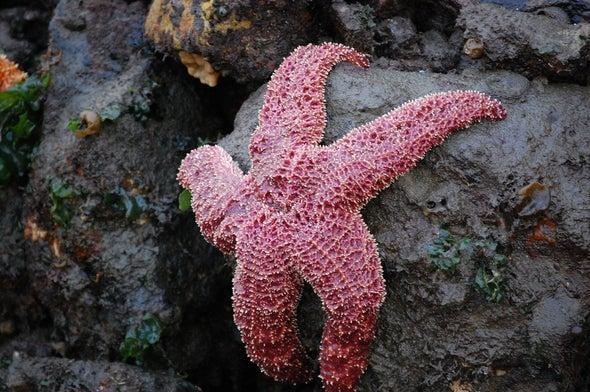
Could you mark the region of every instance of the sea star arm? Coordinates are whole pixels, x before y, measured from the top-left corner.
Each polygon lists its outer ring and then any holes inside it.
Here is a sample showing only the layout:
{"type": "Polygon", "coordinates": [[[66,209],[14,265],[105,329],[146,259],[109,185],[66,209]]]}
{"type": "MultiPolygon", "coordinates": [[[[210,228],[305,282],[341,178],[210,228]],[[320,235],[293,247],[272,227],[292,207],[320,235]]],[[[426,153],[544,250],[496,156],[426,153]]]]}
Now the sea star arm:
{"type": "Polygon", "coordinates": [[[371,343],[374,337],[376,322],[379,308],[385,296],[385,284],[375,242],[358,211],[352,214],[344,211],[335,211],[320,218],[322,223],[297,230],[302,233],[301,241],[294,244],[301,247],[294,263],[295,267],[311,285],[322,301],[327,317],[322,338],[320,357],[320,373],[326,392],[341,392],[354,391],[355,386],[367,366],[371,343]]]}
{"type": "Polygon", "coordinates": [[[281,238],[277,234],[276,226],[254,223],[245,225],[243,232],[239,236],[236,249],[237,263],[233,284],[233,307],[234,319],[246,348],[249,357],[268,375],[279,381],[306,382],[312,375],[311,363],[298,337],[296,318],[296,311],[303,284],[302,280],[283,258],[285,254],[284,249],[275,249],[272,239],[281,238]]]}
{"type": "Polygon", "coordinates": [[[196,217],[196,221],[206,239],[223,251],[227,253],[234,251],[235,235],[229,226],[221,224],[227,215],[229,207],[238,199],[240,189],[244,176],[241,170],[225,150],[217,146],[204,146],[191,151],[183,160],[178,171],[177,178],[181,186],[191,192],[191,205],[196,217]]]}
{"type": "Polygon", "coordinates": [[[323,162],[322,171],[330,173],[334,180],[325,186],[325,191],[320,194],[320,204],[341,205],[353,210],[359,208],[380,191],[388,186],[398,176],[412,169],[421,158],[433,147],[439,144],[454,131],[464,128],[475,122],[483,119],[500,120],[506,118],[506,113],[500,102],[481,93],[473,91],[454,91],[434,94],[411,101],[371,122],[350,131],[346,136],[329,146],[321,149],[319,160],[323,162]]]}
{"type": "Polygon", "coordinates": [[[348,47],[338,44],[326,43],[321,45],[310,45],[297,48],[280,66],[274,73],[267,87],[264,103],[259,113],[259,124],[252,137],[249,150],[253,163],[252,168],[266,164],[273,165],[277,154],[286,149],[291,149],[300,145],[320,142],[326,123],[326,117],[324,99],[325,85],[328,73],[335,64],[342,61],[348,61],[362,67],[368,67],[368,62],[365,56],[348,47]]]}

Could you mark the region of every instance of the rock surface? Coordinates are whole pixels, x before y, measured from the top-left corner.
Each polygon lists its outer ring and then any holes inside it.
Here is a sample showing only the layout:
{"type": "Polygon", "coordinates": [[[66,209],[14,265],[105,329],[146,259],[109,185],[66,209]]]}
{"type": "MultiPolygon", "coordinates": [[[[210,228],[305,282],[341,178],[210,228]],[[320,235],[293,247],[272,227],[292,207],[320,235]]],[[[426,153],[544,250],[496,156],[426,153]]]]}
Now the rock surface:
{"type": "Polygon", "coordinates": [[[159,50],[174,54],[180,51],[202,55],[212,64],[214,69],[224,74],[229,74],[240,82],[262,81],[267,78],[283,59],[297,46],[314,40],[317,35],[317,28],[308,2],[301,2],[265,0],[253,2],[247,1],[238,1],[154,0],[146,24],[146,34],[159,50]]]}
{"type": "MultiPolygon", "coordinates": [[[[178,370],[198,368],[206,358],[213,358],[217,340],[211,333],[231,335],[233,326],[228,322],[214,329],[217,315],[203,320],[197,317],[202,306],[211,306],[212,301],[230,321],[231,316],[216,299],[218,291],[226,292],[229,272],[214,251],[203,240],[191,218],[178,210],[176,170],[188,147],[220,124],[218,119],[208,116],[200,100],[198,84],[178,68],[165,66],[144,48],[143,25],[147,10],[143,2],[109,1],[80,2],[64,0],[58,4],[49,28],[53,58],[49,59],[53,78],[45,108],[43,135],[33,165],[24,205],[25,256],[31,290],[47,311],[55,333],[63,338],[63,354],[82,359],[120,359],[119,348],[126,333],[147,315],[158,317],[163,326],[160,350],[153,355],[164,369],[174,365],[178,370]],[[78,139],[67,126],[84,109],[103,115],[102,126],[97,134],[78,139]]],[[[227,347],[244,350],[230,338],[227,347]]],[[[231,358],[224,365],[231,369],[231,358]]]]}
{"type": "Polygon", "coordinates": [[[3,2],[0,6],[0,50],[26,70],[32,70],[36,63],[36,59],[47,46],[48,39],[47,34],[47,24],[50,14],[50,10],[53,6],[50,1],[38,2],[21,0],[21,1],[9,8],[11,1],[3,2]]]}
{"type": "Polygon", "coordinates": [[[148,372],[136,367],[119,363],[82,361],[54,358],[26,358],[15,352],[14,358],[8,370],[8,375],[6,385],[9,391],[19,392],[40,390],[56,392],[69,391],[151,391],[174,392],[197,392],[201,390],[189,383],[168,375],[162,375],[148,372]]]}
{"type": "Polygon", "coordinates": [[[571,25],[567,22],[551,16],[550,12],[535,14],[510,10],[498,5],[490,4],[473,4],[463,8],[456,24],[465,29],[464,38],[480,40],[484,44],[486,57],[494,67],[509,69],[523,74],[528,77],[543,76],[559,80],[575,80],[581,83],[587,83],[590,72],[590,23],[584,23],[571,25]]]}
{"type": "MultiPolygon", "coordinates": [[[[353,128],[378,116],[406,101],[432,92],[459,89],[476,89],[496,97],[506,105],[509,119],[499,123],[483,123],[454,135],[440,147],[430,152],[417,168],[397,181],[364,209],[365,220],[377,241],[388,284],[388,290],[371,358],[371,364],[362,381],[360,391],[389,390],[445,390],[454,385],[468,385],[476,390],[573,390],[580,378],[581,369],[570,346],[576,330],[583,327],[590,308],[590,267],[588,256],[590,233],[586,222],[590,219],[588,200],[583,191],[590,186],[590,175],[581,148],[590,142],[586,129],[590,114],[579,107],[590,107],[590,89],[571,85],[548,85],[508,72],[467,72],[459,76],[423,73],[407,73],[375,67],[362,71],[346,65],[337,68],[329,79],[327,91],[328,125],[325,139],[327,144],[353,128]],[[427,260],[427,246],[434,242],[442,225],[457,237],[493,244],[495,255],[507,257],[507,267],[501,273],[506,285],[505,299],[495,304],[473,287],[477,272],[487,261],[478,253],[463,260],[455,272],[450,273],[437,270],[427,260]],[[519,189],[537,180],[551,189],[551,202],[547,208],[529,216],[518,216],[519,189]],[[539,240],[538,230],[546,232],[539,240]]],[[[220,142],[244,167],[248,167],[247,144],[256,123],[264,92],[262,87],[244,105],[236,118],[235,131],[220,142]]],[[[319,327],[306,324],[309,347],[318,337],[319,327]]],[[[301,306],[304,313],[320,312],[317,302],[301,306]]]]}

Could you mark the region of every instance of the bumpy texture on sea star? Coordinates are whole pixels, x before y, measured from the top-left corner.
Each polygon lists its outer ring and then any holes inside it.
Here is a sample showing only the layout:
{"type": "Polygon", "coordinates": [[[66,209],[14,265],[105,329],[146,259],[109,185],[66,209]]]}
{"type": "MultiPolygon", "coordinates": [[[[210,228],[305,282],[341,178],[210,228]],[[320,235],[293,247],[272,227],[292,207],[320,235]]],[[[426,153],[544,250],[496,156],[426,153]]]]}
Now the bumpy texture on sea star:
{"type": "Polygon", "coordinates": [[[369,123],[350,131],[345,137],[330,145],[319,145],[326,122],[324,102],[324,86],[329,71],[337,62],[348,61],[362,67],[368,67],[367,58],[352,49],[338,44],[327,43],[319,46],[310,45],[296,49],[272,76],[259,117],[259,124],[252,137],[249,148],[252,167],[246,176],[223,149],[217,146],[205,146],[192,151],[182,162],[178,176],[180,184],[191,192],[193,209],[202,232],[208,240],[223,251],[237,254],[237,264],[233,288],[234,319],[240,331],[249,356],[267,374],[278,380],[304,382],[312,376],[311,363],[300,342],[296,325],[296,310],[304,280],[310,283],[322,301],[327,317],[320,352],[320,373],[326,391],[353,391],[366,366],[379,309],[385,294],[384,280],[375,242],[362,219],[359,209],[398,176],[410,170],[427,151],[440,143],[452,132],[481,119],[501,120],[507,115],[499,102],[475,91],[457,91],[434,94],[410,102],[369,123]]]}
{"type": "Polygon", "coordinates": [[[27,74],[22,71],[18,68],[18,65],[11,61],[4,55],[0,55],[0,92],[5,90],[9,88],[13,85],[26,79],[27,74]]]}

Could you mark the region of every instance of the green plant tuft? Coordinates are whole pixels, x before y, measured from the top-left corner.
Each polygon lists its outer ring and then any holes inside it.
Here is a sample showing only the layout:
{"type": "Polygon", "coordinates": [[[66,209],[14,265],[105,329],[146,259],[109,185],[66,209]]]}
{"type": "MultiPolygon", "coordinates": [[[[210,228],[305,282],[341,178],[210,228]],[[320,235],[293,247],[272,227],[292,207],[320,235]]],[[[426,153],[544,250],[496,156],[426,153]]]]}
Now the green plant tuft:
{"type": "Polygon", "coordinates": [[[127,332],[124,341],[120,344],[119,352],[123,360],[127,361],[134,358],[136,364],[139,365],[143,364],[146,353],[160,340],[162,330],[161,321],[154,315],[148,314],[144,316],[139,324],[130,328],[127,332]]]}
{"type": "Polygon", "coordinates": [[[470,246],[470,239],[466,238],[459,238],[451,234],[448,230],[441,228],[437,237],[432,244],[427,247],[427,256],[432,266],[444,271],[454,271],[463,259],[470,256],[471,249],[470,246]]]}
{"type": "Polygon", "coordinates": [[[68,122],[66,127],[70,132],[75,133],[79,131],[82,127],[82,123],[80,119],[77,117],[73,118],[70,118],[68,122]]]}
{"type": "Polygon", "coordinates": [[[497,243],[490,240],[482,240],[476,242],[477,255],[481,262],[475,276],[474,284],[477,290],[485,295],[488,301],[499,302],[505,298],[505,288],[507,259],[504,255],[497,253],[497,243]]]}
{"type": "Polygon", "coordinates": [[[100,111],[99,115],[102,121],[114,121],[120,117],[123,112],[123,109],[120,104],[116,103],[112,103],[107,106],[100,111]]]}
{"type": "Polygon", "coordinates": [[[143,196],[138,195],[132,196],[122,188],[118,187],[112,192],[106,195],[105,200],[106,204],[123,213],[128,220],[132,221],[138,219],[141,215],[143,213],[148,210],[148,204],[143,196]]]}
{"type": "Polygon", "coordinates": [[[57,179],[52,181],[49,194],[51,203],[50,212],[53,219],[59,226],[64,227],[68,226],[73,216],[71,204],[66,201],[79,194],[76,190],[65,182],[57,179]]]}
{"type": "Polygon", "coordinates": [[[191,194],[189,190],[185,189],[179,194],[178,198],[179,208],[182,212],[184,212],[188,211],[191,207],[191,194]]]}
{"type": "Polygon", "coordinates": [[[41,111],[43,95],[51,80],[48,75],[41,78],[32,76],[23,81],[0,93],[0,186],[6,184],[12,180],[26,176],[30,163],[30,156],[38,140],[39,133],[38,131],[41,120],[41,111]]]}
{"type": "Polygon", "coordinates": [[[455,236],[445,229],[441,228],[437,237],[432,244],[427,247],[427,257],[431,264],[438,269],[448,272],[454,271],[459,266],[462,261],[475,260],[478,267],[476,273],[474,280],[474,285],[476,289],[485,295],[488,301],[499,302],[505,298],[505,289],[507,257],[498,252],[497,243],[492,240],[484,239],[473,241],[469,238],[455,236]]]}

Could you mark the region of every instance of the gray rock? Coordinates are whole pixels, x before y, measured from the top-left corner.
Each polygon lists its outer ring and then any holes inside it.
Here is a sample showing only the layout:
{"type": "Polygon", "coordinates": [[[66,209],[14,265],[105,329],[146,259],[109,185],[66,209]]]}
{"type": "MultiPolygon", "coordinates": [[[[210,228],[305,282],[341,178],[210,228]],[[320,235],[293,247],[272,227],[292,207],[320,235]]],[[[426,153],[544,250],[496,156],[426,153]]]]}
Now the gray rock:
{"type": "Polygon", "coordinates": [[[34,68],[38,55],[47,48],[47,25],[51,15],[49,2],[30,2],[22,0],[8,8],[11,2],[4,1],[0,6],[0,51],[6,54],[9,58],[18,63],[20,67],[28,71],[34,68]]]}
{"type": "MultiPolygon", "coordinates": [[[[548,84],[505,71],[485,73],[472,71],[459,75],[402,72],[374,66],[365,71],[344,64],[337,67],[329,79],[326,94],[328,121],[324,144],[336,140],[352,128],[370,121],[408,100],[434,92],[459,89],[475,89],[497,97],[507,107],[508,119],[497,123],[483,122],[453,135],[441,146],[430,152],[414,170],[398,179],[363,210],[363,215],[378,244],[388,288],[368,369],[358,391],[413,390],[440,391],[463,384],[482,391],[502,390],[539,391],[573,390],[581,377],[562,378],[561,374],[579,374],[584,364],[574,360],[579,353],[571,349],[570,338],[590,312],[590,262],[588,256],[590,241],[590,203],[585,192],[590,186],[590,175],[582,148],[590,143],[587,127],[590,122],[590,89],[573,85],[548,84]],[[506,287],[506,299],[498,303],[488,302],[485,296],[474,288],[474,278],[485,259],[477,253],[463,261],[454,273],[438,272],[427,260],[426,250],[443,223],[456,236],[497,246],[494,254],[506,256],[508,262],[502,273],[506,287]],[[519,189],[536,180],[551,187],[551,202],[548,208],[529,217],[518,217],[519,189]],[[551,241],[540,241],[534,233],[548,220],[558,229],[550,233],[551,241]]],[[[263,86],[246,101],[235,120],[235,131],[219,143],[246,169],[249,165],[247,147],[265,91],[263,86]]],[[[317,341],[320,329],[316,322],[302,325],[307,346],[317,341]]],[[[300,311],[305,315],[321,312],[317,303],[305,302],[300,311]]]]}
{"type": "MultiPolygon", "coordinates": [[[[22,203],[16,203],[12,202],[23,197],[16,186],[7,186],[0,189],[0,211],[2,211],[0,218],[0,314],[4,315],[12,313],[7,310],[7,306],[10,302],[7,297],[22,284],[22,280],[25,269],[25,265],[23,243],[23,231],[20,224],[22,209],[22,203]]],[[[3,321],[0,315],[0,322],[3,321]]]]}
{"type": "Polygon", "coordinates": [[[474,4],[462,8],[456,24],[465,29],[464,39],[477,38],[485,44],[485,56],[494,66],[522,73],[527,77],[544,76],[554,79],[569,80],[585,83],[590,73],[590,24],[586,23],[571,25],[546,15],[539,15],[511,10],[492,4],[474,4]]]}
{"type": "Polygon", "coordinates": [[[337,34],[343,39],[343,43],[356,49],[362,52],[372,54],[374,45],[373,38],[376,25],[373,8],[369,6],[358,3],[348,3],[342,0],[335,0],[330,7],[331,15],[337,34]]]}
{"type": "MultiPolygon", "coordinates": [[[[178,369],[195,368],[211,355],[205,340],[212,337],[201,330],[202,321],[186,316],[213,301],[217,292],[228,278],[219,257],[199,235],[192,218],[178,210],[177,197],[180,190],[175,179],[176,170],[188,147],[195,144],[208,125],[216,128],[219,120],[204,116],[196,82],[179,69],[162,65],[144,48],[143,23],[147,10],[143,2],[99,0],[91,2],[64,0],[58,4],[50,26],[51,52],[60,56],[49,60],[53,77],[45,108],[42,139],[35,157],[23,209],[25,231],[38,233],[27,237],[26,250],[27,270],[34,294],[46,309],[56,334],[63,337],[67,354],[82,359],[118,358],[118,350],[127,330],[148,313],[161,319],[166,336],[162,336],[162,350],[168,350],[178,369]],[[66,127],[83,109],[103,113],[108,107],[115,119],[104,121],[98,134],[78,139],[66,127]],[[58,182],[74,190],[72,196],[61,198],[51,188],[58,182]],[[74,29],[69,21],[83,16],[85,24],[74,29]],[[60,224],[56,216],[70,216],[69,224],[60,224]]],[[[225,335],[230,319],[216,328],[225,335]]]]}
{"type": "Polygon", "coordinates": [[[78,391],[151,391],[174,392],[197,392],[201,390],[189,383],[173,376],[149,372],[140,368],[124,364],[99,361],[78,361],[69,359],[49,358],[28,358],[15,352],[12,362],[8,370],[8,375],[6,385],[9,391],[15,392],[36,391],[40,390],[55,392],[78,391]]]}

